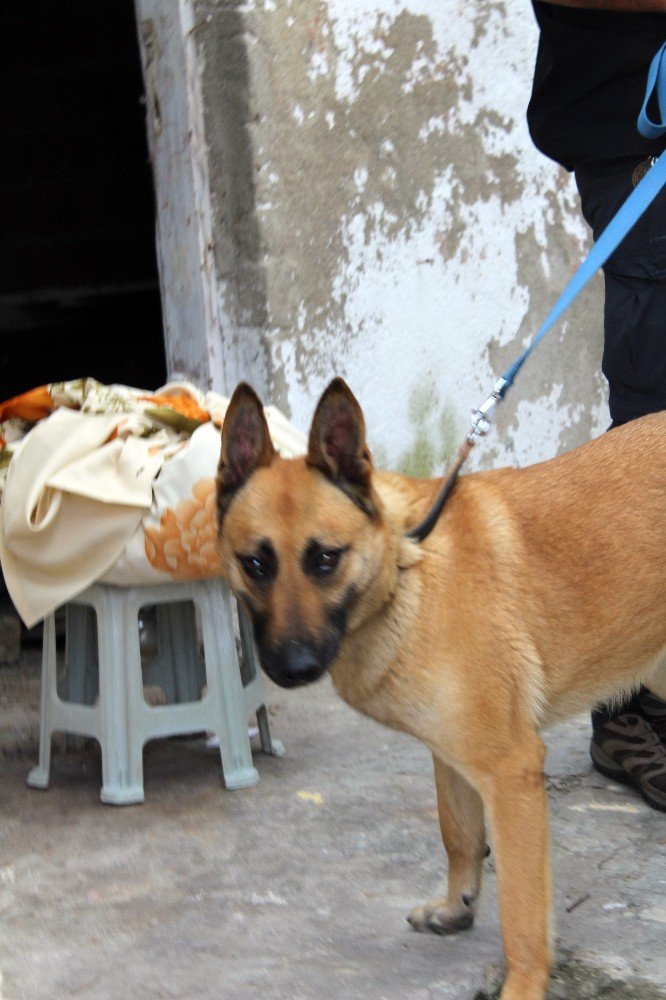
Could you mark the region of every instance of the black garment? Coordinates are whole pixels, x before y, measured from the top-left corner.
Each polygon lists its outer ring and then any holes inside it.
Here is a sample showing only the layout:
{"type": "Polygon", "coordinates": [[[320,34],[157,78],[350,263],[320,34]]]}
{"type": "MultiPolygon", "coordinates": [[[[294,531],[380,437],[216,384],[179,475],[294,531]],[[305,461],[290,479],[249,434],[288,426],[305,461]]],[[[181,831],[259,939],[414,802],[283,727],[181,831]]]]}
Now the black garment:
{"type": "Polygon", "coordinates": [[[527,114],[531,136],[538,149],[570,170],[579,165],[634,156],[640,160],[663,151],[664,140],[646,140],[637,131],[636,120],[644,99],[648,68],[653,56],[666,39],[666,14],[638,14],[569,8],[532,0],[540,32],[532,95],[527,114]]]}
{"type": "MultiPolygon", "coordinates": [[[[619,424],[651,412],[666,409],[666,189],[662,189],[648,210],[638,221],[604,266],[605,291],[603,372],[609,382],[609,407],[612,421],[619,424]]],[[[580,195],[583,214],[596,240],[632,189],[631,178],[636,159],[576,166],[575,175],[580,195]]]]}
{"type": "MultiPolygon", "coordinates": [[[[637,14],[570,8],[533,0],[540,35],[528,121],[534,143],[547,155],[575,173],[585,218],[596,240],[631,191],[633,170],[650,156],[658,156],[666,147],[666,139],[645,140],[638,131],[636,121],[644,99],[649,64],[666,38],[666,14],[637,14]]],[[[605,265],[605,341],[602,369],[609,383],[609,405],[613,422],[620,423],[666,407],[666,191],[662,191],[605,265]]]]}

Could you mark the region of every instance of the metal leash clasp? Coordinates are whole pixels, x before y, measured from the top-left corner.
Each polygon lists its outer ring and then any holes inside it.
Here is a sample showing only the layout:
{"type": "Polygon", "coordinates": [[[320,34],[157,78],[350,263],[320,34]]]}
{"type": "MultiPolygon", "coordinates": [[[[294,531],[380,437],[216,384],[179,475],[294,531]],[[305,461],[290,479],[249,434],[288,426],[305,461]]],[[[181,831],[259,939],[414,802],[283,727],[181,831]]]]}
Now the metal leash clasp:
{"type": "Polygon", "coordinates": [[[476,437],[483,437],[488,433],[492,425],[492,416],[496,406],[503,398],[509,383],[504,377],[500,377],[496,382],[491,395],[483,402],[479,408],[473,411],[471,418],[471,426],[468,435],[468,440],[472,440],[476,437]]]}
{"type": "Polygon", "coordinates": [[[445,505],[455,486],[461,469],[475,444],[475,439],[488,433],[491,427],[491,417],[495,407],[504,397],[513,380],[515,365],[496,381],[492,393],[471,415],[471,427],[432,507],[420,524],[406,532],[406,537],[419,543],[426,539],[434,527],[445,505]]]}

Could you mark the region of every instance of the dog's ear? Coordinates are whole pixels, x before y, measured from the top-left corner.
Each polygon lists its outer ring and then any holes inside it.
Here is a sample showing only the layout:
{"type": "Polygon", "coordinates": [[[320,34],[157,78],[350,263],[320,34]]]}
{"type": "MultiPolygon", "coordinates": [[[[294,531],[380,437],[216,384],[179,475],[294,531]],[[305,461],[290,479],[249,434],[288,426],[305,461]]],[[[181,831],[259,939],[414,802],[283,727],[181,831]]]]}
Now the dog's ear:
{"type": "Polygon", "coordinates": [[[221,525],[222,518],[233,496],[258,468],[270,465],[276,454],[271,439],[261,400],[248,384],[240,383],[234,391],[224,418],[221,439],[221,448],[216,485],[218,521],[221,525]]]}
{"type": "Polygon", "coordinates": [[[337,377],[329,385],[323,394],[316,409],[310,431],[306,462],[311,467],[319,470],[348,495],[353,502],[373,518],[377,513],[376,498],[371,484],[372,460],[365,439],[365,423],[360,406],[349,388],[342,378],[337,377]]]}

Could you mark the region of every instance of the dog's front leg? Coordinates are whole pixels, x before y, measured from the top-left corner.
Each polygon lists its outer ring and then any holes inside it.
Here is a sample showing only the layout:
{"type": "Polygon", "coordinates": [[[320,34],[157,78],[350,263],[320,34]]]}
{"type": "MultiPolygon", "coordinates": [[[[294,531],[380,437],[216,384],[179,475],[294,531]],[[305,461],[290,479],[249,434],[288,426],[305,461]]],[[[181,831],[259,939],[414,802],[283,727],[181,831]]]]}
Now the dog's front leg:
{"type": "Polygon", "coordinates": [[[481,797],[460,774],[435,756],[433,756],[440,828],[448,859],[448,874],[447,895],[418,907],[410,913],[408,920],[416,930],[447,934],[472,927],[475,911],[475,901],[480,890],[482,863],[487,850],[481,797]]]}
{"type": "Polygon", "coordinates": [[[507,976],[499,1000],[544,1000],[551,962],[550,943],[551,887],[547,801],[543,775],[545,749],[536,732],[523,735],[515,734],[509,752],[497,755],[470,771],[470,778],[481,793],[492,834],[499,898],[500,919],[507,967],[507,976]]]}

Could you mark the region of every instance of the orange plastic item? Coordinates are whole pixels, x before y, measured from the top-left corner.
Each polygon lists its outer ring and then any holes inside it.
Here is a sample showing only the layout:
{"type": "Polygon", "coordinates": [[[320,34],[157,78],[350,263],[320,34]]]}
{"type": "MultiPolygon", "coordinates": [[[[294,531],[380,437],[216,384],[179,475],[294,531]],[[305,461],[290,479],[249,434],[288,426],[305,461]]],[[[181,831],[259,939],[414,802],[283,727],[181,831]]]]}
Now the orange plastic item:
{"type": "Polygon", "coordinates": [[[0,422],[13,417],[34,423],[42,419],[54,410],[55,406],[52,399],[47,385],[43,385],[16,396],[0,404],[0,422]]]}

